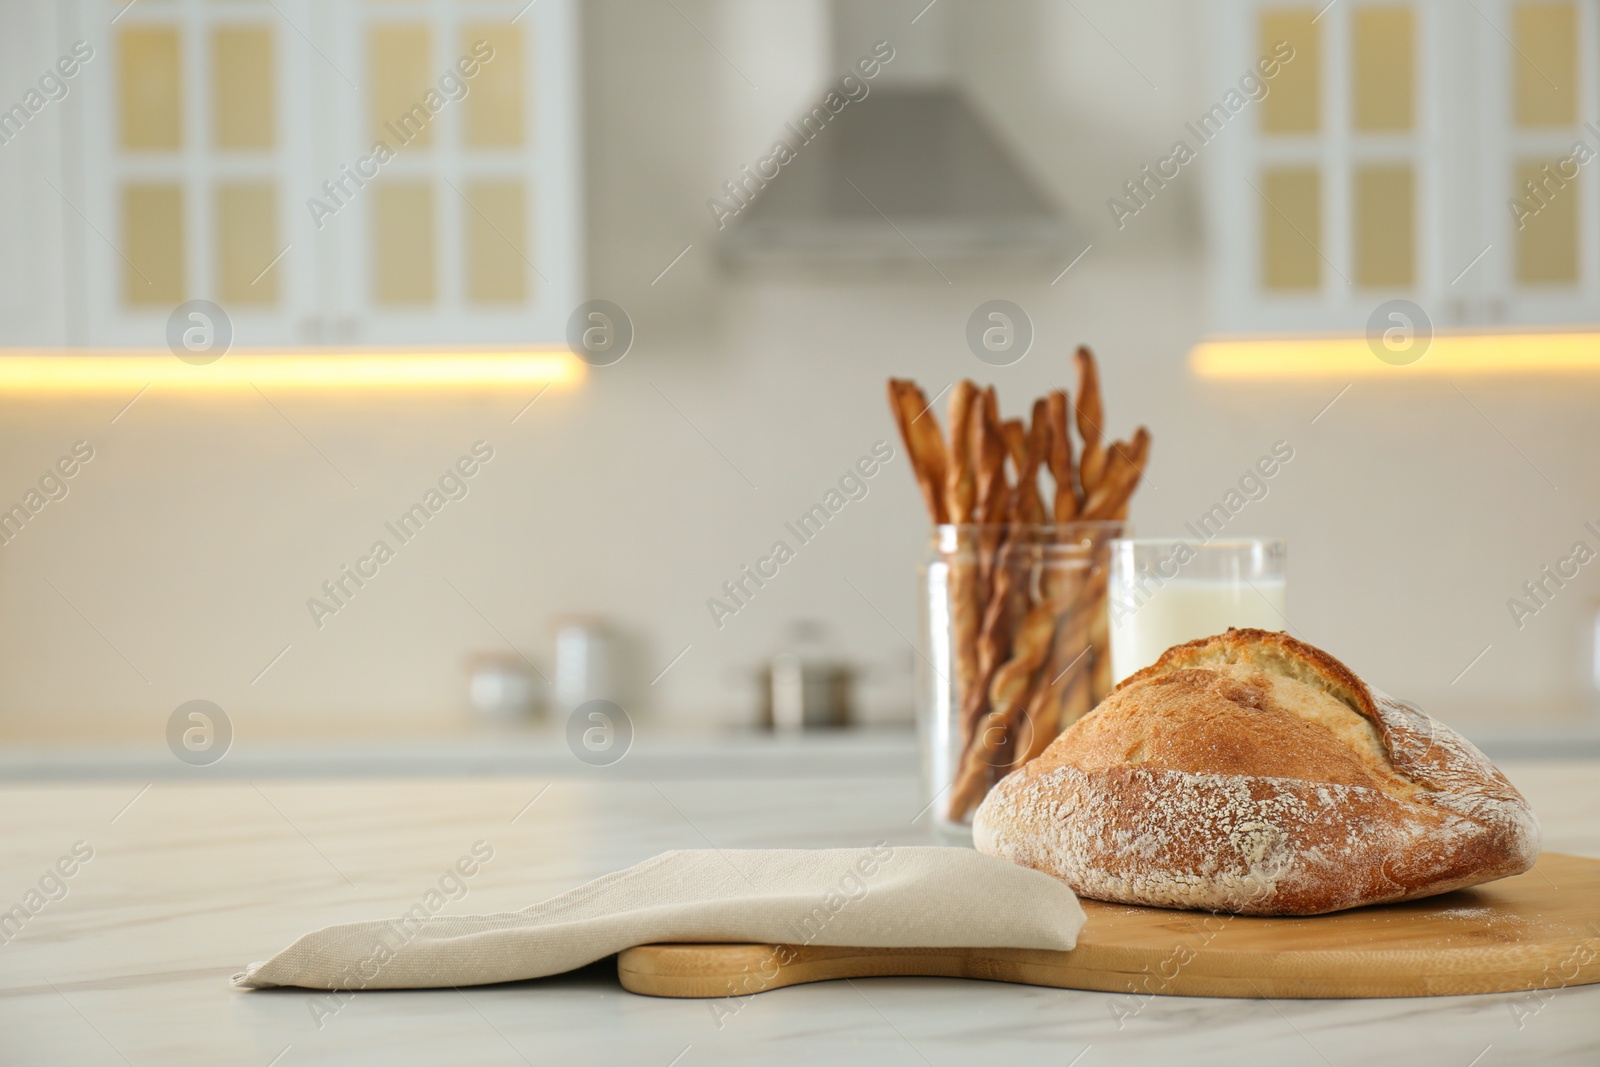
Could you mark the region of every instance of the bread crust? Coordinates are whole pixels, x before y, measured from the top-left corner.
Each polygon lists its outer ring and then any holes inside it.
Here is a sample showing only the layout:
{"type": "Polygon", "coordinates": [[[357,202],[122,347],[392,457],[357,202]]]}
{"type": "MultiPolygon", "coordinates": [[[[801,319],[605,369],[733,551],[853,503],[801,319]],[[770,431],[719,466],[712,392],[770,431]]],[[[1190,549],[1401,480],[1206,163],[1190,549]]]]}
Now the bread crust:
{"type": "Polygon", "coordinates": [[[974,841],[979,850],[1058,876],[1082,896],[1123,903],[1267,915],[1311,915],[1363,905],[1415,899],[1520,873],[1530,868],[1539,853],[1539,827],[1525,800],[1481,752],[1445,725],[1369,686],[1335,657],[1283,633],[1234,628],[1223,634],[1174,647],[1153,665],[1123,681],[1099,707],[1069,728],[1037,759],[1000,781],[974,815],[974,841]]]}

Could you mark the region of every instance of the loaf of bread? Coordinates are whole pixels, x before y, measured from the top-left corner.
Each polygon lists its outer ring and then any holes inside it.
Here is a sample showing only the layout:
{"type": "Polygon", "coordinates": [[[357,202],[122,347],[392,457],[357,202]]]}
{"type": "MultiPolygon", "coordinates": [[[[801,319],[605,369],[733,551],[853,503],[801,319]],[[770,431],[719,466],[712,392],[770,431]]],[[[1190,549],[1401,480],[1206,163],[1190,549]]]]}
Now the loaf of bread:
{"type": "Polygon", "coordinates": [[[976,812],[972,831],[977,849],[1056,876],[1084,897],[1121,903],[1263,915],[1311,915],[1364,905],[1416,899],[1520,873],[1532,867],[1539,850],[1538,823],[1523,797],[1477,748],[1433,718],[1368,686],[1337,659],[1283,633],[1231,628],[1227,633],[1170,648],[1155,664],[1123,681],[1096,709],[1066,730],[1040,757],[1001,780],[976,812]]]}

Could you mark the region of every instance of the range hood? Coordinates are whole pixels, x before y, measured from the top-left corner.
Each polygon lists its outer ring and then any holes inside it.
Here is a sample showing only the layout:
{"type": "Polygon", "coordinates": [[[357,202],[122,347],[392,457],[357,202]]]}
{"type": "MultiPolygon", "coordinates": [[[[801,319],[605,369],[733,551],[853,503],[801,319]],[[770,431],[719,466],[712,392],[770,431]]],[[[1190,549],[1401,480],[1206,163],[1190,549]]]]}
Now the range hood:
{"type": "Polygon", "coordinates": [[[810,140],[797,145],[795,155],[723,231],[724,253],[734,263],[750,266],[925,263],[939,270],[998,260],[1055,261],[1071,251],[1073,230],[1052,208],[1044,195],[1013,161],[1001,142],[954,87],[877,87],[862,101],[850,104],[810,140]]]}
{"type": "Polygon", "coordinates": [[[835,0],[830,6],[834,69],[843,73],[880,41],[892,48],[895,56],[868,85],[870,92],[830,116],[822,110],[794,119],[776,133],[794,152],[764,184],[746,179],[745,201],[719,234],[724,258],[740,267],[906,266],[912,270],[949,274],[973,265],[1063,263],[1082,248],[1083,240],[1018,164],[1002,138],[983,118],[959,84],[957,56],[961,45],[951,4],[928,5],[912,26],[903,0],[835,0]]]}

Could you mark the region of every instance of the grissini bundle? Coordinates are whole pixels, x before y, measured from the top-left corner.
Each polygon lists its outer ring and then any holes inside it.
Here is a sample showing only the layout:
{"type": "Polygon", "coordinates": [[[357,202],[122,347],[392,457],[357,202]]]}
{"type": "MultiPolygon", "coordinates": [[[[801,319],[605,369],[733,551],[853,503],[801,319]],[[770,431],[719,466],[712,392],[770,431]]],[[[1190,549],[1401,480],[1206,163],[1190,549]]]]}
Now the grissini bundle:
{"type": "Polygon", "coordinates": [[[1060,388],[1032,403],[1027,421],[1002,419],[995,391],[964,380],[951,387],[946,438],[918,385],[902,379],[889,380],[889,402],[933,523],[959,527],[946,561],[953,668],[953,703],[958,710],[960,758],[948,803],[949,818],[963,820],[1000,776],[1038,756],[1062,729],[1079,718],[1104,696],[1110,684],[1105,613],[1106,577],[1093,562],[1103,554],[1105,535],[1066,545],[1036,536],[1045,523],[1124,520],[1149,458],[1150,434],[1141,426],[1130,439],[1106,442],[1098,367],[1088,348],[1079,348],[1072,356],[1077,380],[1076,399],[1060,388]],[[1082,554],[1083,565],[1067,567],[1051,559],[1064,549],[1082,554]],[[1040,488],[1040,471],[1048,472],[1055,492],[1048,501],[1040,488]]]}

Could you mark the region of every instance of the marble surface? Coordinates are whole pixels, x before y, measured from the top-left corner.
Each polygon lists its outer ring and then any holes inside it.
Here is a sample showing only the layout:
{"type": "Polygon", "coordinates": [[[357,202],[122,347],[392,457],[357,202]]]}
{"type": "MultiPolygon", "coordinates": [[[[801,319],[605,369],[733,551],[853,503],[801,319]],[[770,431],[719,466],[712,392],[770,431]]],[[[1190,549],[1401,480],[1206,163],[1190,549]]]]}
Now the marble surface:
{"type": "MultiPolygon", "coordinates": [[[[292,742],[236,737],[225,758],[205,769],[208,778],[254,779],[290,777],[445,777],[491,775],[575,775],[605,779],[657,780],[717,777],[737,766],[742,777],[799,776],[834,778],[918,773],[918,738],[909,725],[781,735],[752,730],[695,733],[665,732],[654,724],[640,724],[624,759],[605,767],[587,767],[576,760],[565,734],[549,727],[527,730],[481,730],[424,739],[358,740],[304,739],[292,742]]],[[[195,769],[175,759],[162,737],[147,744],[0,743],[0,782],[31,780],[193,780],[195,769]]],[[[1600,757],[1599,733],[1594,752],[1570,750],[1582,739],[1563,735],[1561,754],[1600,757]]]]}
{"type": "MultiPolygon", "coordinates": [[[[225,759],[207,769],[209,778],[424,777],[492,775],[550,775],[587,771],[574,761],[565,734],[546,722],[527,729],[480,729],[424,738],[302,738],[294,740],[237,736],[225,759]]],[[[793,776],[846,777],[918,773],[918,738],[909,723],[781,736],[749,728],[683,733],[649,721],[637,723],[634,742],[625,760],[603,770],[605,777],[653,780],[716,777],[735,765],[745,777],[793,776]]],[[[163,737],[124,743],[64,738],[49,742],[0,740],[0,782],[66,780],[187,780],[193,769],[173,759],[163,737]]],[[[1577,719],[1547,719],[1515,724],[1454,721],[1450,724],[1496,761],[1600,758],[1600,716],[1577,719]]]]}
{"type": "MultiPolygon", "coordinates": [[[[517,908],[669,848],[911,844],[929,841],[915,779],[896,777],[645,780],[588,776],[406,779],[13,783],[0,788],[0,910],[20,901],[66,856],[65,896],[47,902],[0,949],[0,1063],[77,1065],[534,1064],[556,1063],[674,1065],[765,1063],[979,1064],[1240,1063],[1470,1065],[1600,1062],[1600,986],[1564,989],[1542,998],[1527,994],[1362,1001],[1245,1001],[1128,997],[944,979],[874,979],[779,990],[727,1005],[636,997],[620,990],[611,963],[541,981],[478,989],[360,993],[330,1014],[311,991],[241,992],[230,987],[229,975],[318,925],[400,913],[418,900],[479,840],[495,849],[452,912],[517,908]]],[[[1600,763],[1577,761],[1509,763],[1504,767],[1540,812],[1549,849],[1600,856],[1600,763]]]]}

